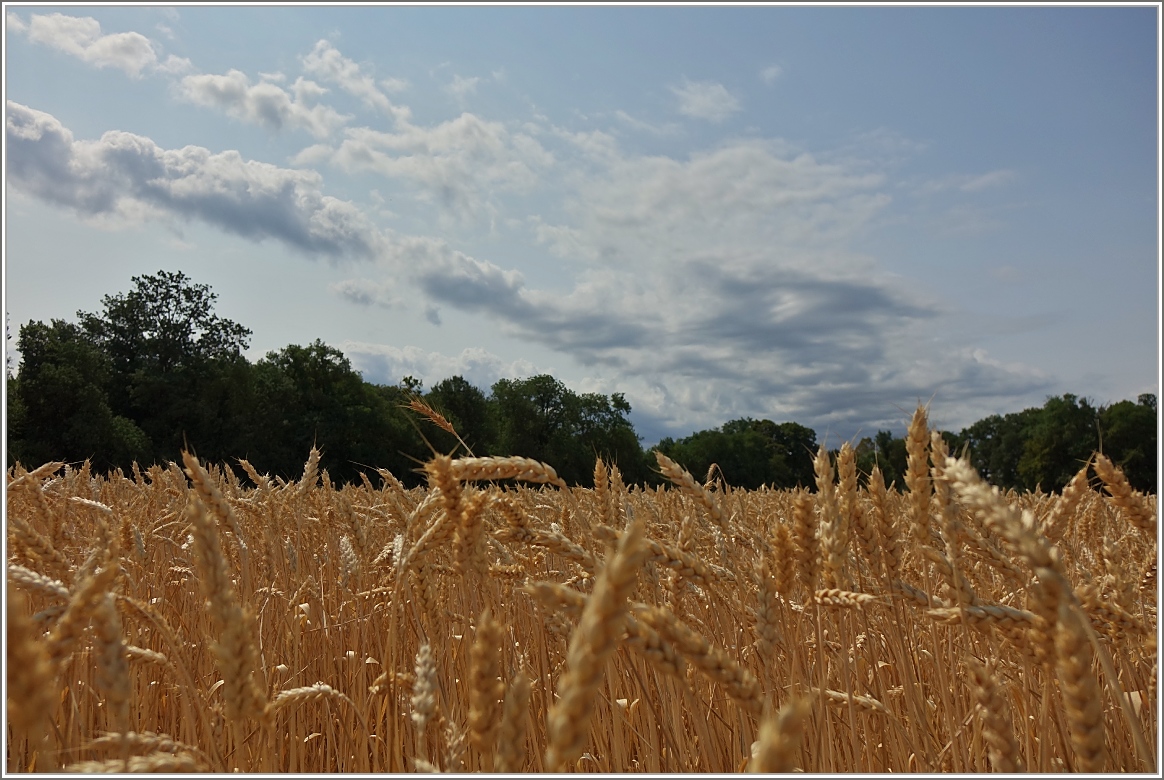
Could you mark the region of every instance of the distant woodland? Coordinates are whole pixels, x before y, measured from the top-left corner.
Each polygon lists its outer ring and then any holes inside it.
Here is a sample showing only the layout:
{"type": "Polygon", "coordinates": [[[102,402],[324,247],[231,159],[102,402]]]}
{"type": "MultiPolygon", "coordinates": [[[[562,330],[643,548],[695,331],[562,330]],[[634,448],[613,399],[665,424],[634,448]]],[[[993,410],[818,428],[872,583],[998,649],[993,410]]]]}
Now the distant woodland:
{"type": "MultiPolygon", "coordinates": [[[[591,486],[596,455],[619,466],[626,484],[662,484],[651,450],[645,452],[629,418],[631,407],[622,394],[575,393],[551,375],[499,380],[486,392],[455,375],[427,388],[410,376],[391,386],[366,382],[340,351],[318,340],[307,346],[289,345],[253,363],[242,356],[252,331],[214,313],[215,293],[178,272],[134,277],[130,292],[104,297],[99,313],[78,312],[78,321],[29,322],[20,326],[17,341],[22,363],[6,369],[8,466],[62,460],[104,471],[178,461],[184,447],[206,460],[235,467],[245,457],[258,471],[290,479],[298,477],[312,445],[322,449],[321,466],[337,484],[386,467],[409,487],[422,483],[418,468],[434,451],[528,457],[547,462],[569,483],[591,486]],[[464,443],[407,407],[417,398],[448,419],[464,443]]],[[[1066,394],[1048,398],[1042,407],[987,417],[956,433],[941,432],[954,454],[965,448],[984,478],[1003,489],[1059,491],[1095,451],[1101,450],[1123,469],[1134,489],[1154,493],[1157,489],[1157,398],[1151,394],[1098,407],[1084,398],[1066,394]]],[[[726,483],[744,488],[813,486],[812,456],[818,448],[815,431],[796,423],[743,418],[679,439],[666,438],[654,446],[701,478],[715,464],[726,483]]],[[[879,464],[886,481],[901,485],[906,463],[905,441],[888,430],[853,443],[862,474],[879,464]]]]}

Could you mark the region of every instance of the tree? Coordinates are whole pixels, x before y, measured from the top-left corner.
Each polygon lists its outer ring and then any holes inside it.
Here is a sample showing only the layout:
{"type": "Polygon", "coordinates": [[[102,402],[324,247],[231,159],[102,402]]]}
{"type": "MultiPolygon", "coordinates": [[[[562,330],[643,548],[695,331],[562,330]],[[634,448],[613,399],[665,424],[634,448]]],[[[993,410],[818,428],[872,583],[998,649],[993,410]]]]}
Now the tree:
{"type": "Polygon", "coordinates": [[[15,429],[10,429],[10,453],[28,466],[58,459],[76,461],[92,459],[95,467],[109,469],[116,467],[129,468],[133,460],[147,461],[151,447],[147,436],[131,421],[112,412],[107,389],[111,374],[109,359],[77,325],[54,319],[50,326],[35,321],[21,327],[18,344],[22,357],[19,376],[13,380],[18,412],[15,429]]]}
{"type": "Polygon", "coordinates": [[[1137,404],[1125,400],[1102,409],[1099,414],[1102,447],[1104,451],[1124,472],[1132,486],[1137,490],[1155,493],[1157,489],[1157,467],[1158,461],[1156,396],[1151,394],[1140,395],[1137,404]]]}
{"type": "Polygon", "coordinates": [[[609,397],[599,394],[577,395],[552,376],[540,375],[523,380],[502,379],[493,385],[491,395],[498,433],[497,452],[543,460],[553,467],[564,480],[577,484],[591,484],[596,455],[618,465],[628,483],[648,478],[638,439],[628,418],[630,406],[620,394],[609,397]]]}
{"type": "MultiPolygon", "coordinates": [[[[496,446],[496,421],[490,409],[489,399],[481,390],[471,384],[461,376],[457,375],[441,381],[432,387],[424,399],[434,409],[444,415],[464,441],[478,456],[493,454],[496,446]]],[[[439,451],[448,452],[459,446],[454,436],[436,428],[426,428],[424,433],[439,451]]]]}
{"type": "Polygon", "coordinates": [[[399,405],[404,393],[395,387],[391,398],[375,386],[365,382],[342,352],[317,340],[307,347],[292,345],[270,353],[256,366],[260,438],[252,442],[254,457],[247,457],[257,468],[269,470],[289,478],[299,476],[310,448],[317,445],[323,453],[320,464],[336,482],[356,480],[361,466],[390,468],[399,478],[415,464],[400,456],[401,448],[419,460],[426,455],[399,405]]]}
{"type": "Polygon", "coordinates": [[[103,297],[104,310],[100,315],[78,311],[81,326],[108,355],[115,373],[128,377],[141,370],[165,374],[181,367],[200,367],[208,361],[236,359],[249,345],[250,330],[232,321],[213,314],[213,306],[217,297],[206,284],[195,284],[182,272],[172,273],[162,270],[157,274],[131,277],[135,288],[128,293],[103,297]]]}
{"type": "Polygon", "coordinates": [[[1098,447],[1097,412],[1086,399],[1079,399],[1070,393],[1049,398],[1025,428],[1025,440],[1017,469],[1024,489],[1033,490],[1040,485],[1046,491],[1061,490],[1098,447]]]}
{"type": "Polygon", "coordinates": [[[78,311],[81,329],[110,362],[109,401],[114,414],[131,420],[147,434],[154,447],[152,457],[161,461],[178,459],[181,449],[191,446],[207,459],[225,459],[236,455],[248,411],[243,405],[250,396],[251,368],[241,353],[248,346],[249,329],[212,313],[216,296],[207,285],[195,284],[182,273],[161,272],[132,278],[135,287],[128,293],[103,297],[103,310],[97,314],[78,311]]]}
{"type": "Polygon", "coordinates": [[[1029,433],[1042,413],[1039,408],[1029,408],[1023,411],[1002,416],[993,415],[978,421],[961,432],[964,442],[968,445],[972,464],[988,482],[1003,489],[1024,489],[1025,482],[1019,473],[1019,465],[1029,433]]]}
{"type": "Polygon", "coordinates": [[[752,490],[766,483],[777,488],[814,485],[812,460],[816,447],[815,431],[795,423],[775,423],[770,420],[743,418],[725,423],[721,428],[699,431],[678,441],[668,438],[658,444],[656,448],[702,479],[713,462],[717,464],[730,484],[752,490]]]}
{"type": "Polygon", "coordinates": [[[884,482],[888,486],[895,484],[898,489],[904,489],[904,475],[907,468],[908,456],[904,437],[894,437],[891,431],[885,430],[879,430],[875,436],[873,441],[876,454],[876,463],[881,469],[884,482]]]}

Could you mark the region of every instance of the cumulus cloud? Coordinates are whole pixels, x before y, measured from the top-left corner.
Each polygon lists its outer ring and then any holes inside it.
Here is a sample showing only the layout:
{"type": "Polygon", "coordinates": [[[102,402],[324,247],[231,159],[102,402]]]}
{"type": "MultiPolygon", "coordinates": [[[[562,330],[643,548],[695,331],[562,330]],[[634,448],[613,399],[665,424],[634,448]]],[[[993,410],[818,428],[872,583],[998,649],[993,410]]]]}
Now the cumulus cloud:
{"type": "Polygon", "coordinates": [[[390,252],[431,301],[491,317],[507,334],[554,349],[586,368],[593,383],[624,389],[652,430],[677,433],[747,415],[796,420],[823,430],[875,433],[875,426],[900,428],[899,410],[939,392],[943,401],[964,408],[1046,387],[1047,377],[1018,367],[998,365],[970,347],[935,344],[932,334],[949,313],[939,304],[901,285],[848,247],[888,202],[883,175],[824,161],[774,143],[743,140],[681,160],[619,156],[590,176],[574,171],[576,189],[566,205],[569,221],[558,225],[536,215],[525,222],[534,238],[580,271],[566,291],[531,288],[521,274],[428,239],[392,238],[390,252]]]}
{"type": "Polygon", "coordinates": [[[398,132],[383,132],[365,128],[350,128],[345,131],[345,139],[332,153],[329,161],[347,171],[373,171],[389,178],[407,180],[419,186],[422,198],[443,207],[447,212],[468,218],[478,215],[488,204],[494,191],[526,191],[538,181],[538,171],[552,164],[553,158],[536,139],[524,133],[509,131],[502,123],[486,121],[468,112],[459,117],[428,128],[402,123],[398,132]]]}
{"type": "Polygon", "coordinates": [[[103,35],[98,21],[90,17],[76,17],[54,13],[49,15],[33,14],[27,27],[27,33],[30,40],[55,48],[98,67],[112,67],[120,69],[134,77],[140,76],[142,71],[157,64],[157,55],[149,39],[139,33],[129,32],[103,35]]]}
{"type": "Polygon", "coordinates": [[[7,29],[12,32],[23,33],[27,31],[28,27],[26,23],[22,20],[20,16],[11,11],[7,11],[6,14],[7,29]]]}
{"type": "Polygon", "coordinates": [[[331,107],[315,103],[328,91],[314,82],[300,77],[292,87],[292,93],[266,79],[254,85],[243,72],[233,69],[223,75],[206,74],[186,76],[179,84],[180,95],[194,104],[216,108],[242,121],[276,131],[286,126],[304,129],[317,138],[327,137],[352,117],[340,114],[331,107]]]}
{"type": "Polygon", "coordinates": [[[428,386],[455,375],[460,375],[472,384],[487,391],[498,379],[527,377],[543,373],[552,373],[552,368],[540,370],[527,360],[507,361],[482,348],[467,348],[454,357],[413,346],[403,347],[349,341],[341,344],[340,348],[367,381],[382,384],[397,384],[404,376],[409,375],[421,380],[428,386]]]}
{"type": "MultiPolygon", "coordinates": [[[[394,105],[384,93],[377,87],[373,77],[363,71],[357,63],[346,57],[327,40],[319,40],[310,52],[302,58],[303,68],[306,73],[327,82],[335,84],[348,93],[358,98],[366,105],[381,111],[399,121],[407,121],[411,115],[409,108],[394,105]]],[[[396,85],[391,79],[388,84],[396,85]]]]}
{"type": "Polygon", "coordinates": [[[679,110],[683,115],[718,123],[723,121],[741,109],[739,101],[722,84],[711,81],[699,81],[695,82],[685,79],[683,85],[669,88],[679,99],[679,110]]]}
{"type": "Polygon", "coordinates": [[[7,106],[8,180],[14,187],[51,203],[73,209],[82,216],[136,222],[148,216],[200,220],[231,233],[255,240],[273,238],[304,253],[337,259],[341,257],[372,258],[380,253],[381,236],[355,205],[323,194],[321,177],[314,172],[287,169],[242,158],[236,150],[217,153],[194,145],[174,150],[162,149],[148,138],[120,131],[109,131],[96,141],[79,141],[53,116],[8,100],[7,106]]]}

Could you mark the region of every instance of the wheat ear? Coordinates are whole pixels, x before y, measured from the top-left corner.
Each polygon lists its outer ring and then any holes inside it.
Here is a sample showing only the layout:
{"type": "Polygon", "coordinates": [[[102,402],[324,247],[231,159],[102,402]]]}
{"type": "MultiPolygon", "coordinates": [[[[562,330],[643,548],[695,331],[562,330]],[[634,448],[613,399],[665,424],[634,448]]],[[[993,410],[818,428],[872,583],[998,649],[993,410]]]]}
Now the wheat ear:
{"type": "Polygon", "coordinates": [[[487,608],[479,618],[473,643],[470,649],[470,682],[469,736],[471,744],[484,754],[492,747],[497,734],[502,699],[504,695],[504,684],[500,676],[500,664],[499,651],[503,638],[502,628],[492,616],[491,611],[487,608]]]}
{"type": "Polygon", "coordinates": [[[519,773],[524,767],[526,755],[526,735],[531,688],[529,678],[520,670],[512,677],[505,695],[494,769],[500,773],[519,773]]]}
{"type": "Polygon", "coordinates": [[[635,587],[638,571],[644,556],[642,544],[645,528],[640,519],[632,523],[620,540],[619,546],[600,571],[579,623],[571,635],[567,658],[567,669],[559,683],[559,698],[548,714],[549,743],[545,764],[552,771],[562,771],[581,755],[587,739],[595,694],[602,678],[607,661],[614,652],[626,622],[627,600],[635,587]]]}
{"type": "Polygon", "coordinates": [[[810,711],[809,699],[796,698],[786,703],[774,716],[765,717],[760,724],[759,738],[753,748],[753,756],[747,770],[751,773],[776,774],[792,773],[796,768],[798,755],[804,730],[804,723],[810,711]]]}

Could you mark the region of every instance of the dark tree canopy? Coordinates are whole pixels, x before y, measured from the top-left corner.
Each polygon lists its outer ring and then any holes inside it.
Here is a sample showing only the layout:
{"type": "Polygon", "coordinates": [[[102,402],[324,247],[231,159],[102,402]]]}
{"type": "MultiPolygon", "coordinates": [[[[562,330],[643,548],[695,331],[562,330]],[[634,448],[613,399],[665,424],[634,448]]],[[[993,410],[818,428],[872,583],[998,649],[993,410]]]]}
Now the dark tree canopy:
{"type": "Polygon", "coordinates": [[[49,327],[37,321],[21,326],[18,343],[22,356],[20,376],[10,381],[19,414],[17,419],[9,418],[9,445],[33,464],[62,458],[73,460],[91,459],[98,468],[111,468],[125,462],[148,457],[150,449],[148,438],[132,421],[113,413],[108,402],[108,385],[113,374],[108,356],[76,325],[55,319],[49,327]]]}
{"type": "Polygon", "coordinates": [[[815,432],[796,423],[775,423],[769,420],[756,420],[745,418],[728,422],[718,429],[700,431],[677,441],[668,438],[660,442],[657,448],[702,480],[714,462],[728,483],[735,486],[753,489],[765,484],[780,488],[802,486],[807,487],[813,484],[812,458],[817,448],[815,432]]]}
{"type": "Polygon", "coordinates": [[[162,270],[158,274],[133,277],[134,289],[127,293],[103,297],[104,310],[99,314],[78,312],[81,326],[108,355],[116,372],[128,376],[141,369],[165,374],[181,367],[199,367],[207,361],[236,359],[249,344],[250,330],[232,321],[213,314],[213,306],[217,297],[207,285],[194,283],[181,272],[172,273],[162,270]]]}

